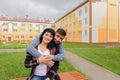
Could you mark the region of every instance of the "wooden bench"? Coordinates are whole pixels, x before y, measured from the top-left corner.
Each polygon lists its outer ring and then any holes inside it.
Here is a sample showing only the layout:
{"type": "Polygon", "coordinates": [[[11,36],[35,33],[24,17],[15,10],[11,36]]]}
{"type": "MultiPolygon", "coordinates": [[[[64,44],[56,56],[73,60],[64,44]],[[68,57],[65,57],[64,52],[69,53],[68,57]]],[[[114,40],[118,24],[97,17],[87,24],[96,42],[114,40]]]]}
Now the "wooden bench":
{"type": "MultiPolygon", "coordinates": [[[[70,72],[67,72],[59,73],[61,80],[89,80],[87,78],[82,75],[78,72],[74,71],[70,72]]],[[[14,80],[26,80],[26,78],[14,78],[16,79],[11,79],[14,80]]]]}

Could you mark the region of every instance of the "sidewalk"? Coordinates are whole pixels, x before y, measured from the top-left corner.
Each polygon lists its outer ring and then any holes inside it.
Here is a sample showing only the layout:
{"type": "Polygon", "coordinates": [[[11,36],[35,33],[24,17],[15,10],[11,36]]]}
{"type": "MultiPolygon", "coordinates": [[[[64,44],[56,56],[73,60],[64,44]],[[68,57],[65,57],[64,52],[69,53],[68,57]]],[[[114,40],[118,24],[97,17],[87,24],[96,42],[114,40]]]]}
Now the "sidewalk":
{"type": "Polygon", "coordinates": [[[90,80],[120,80],[120,76],[105,69],[99,66],[88,61],[73,54],[67,51],[65,51],[66,60],[67,58],[74,66],[85,74],[89,79],[90,80]]]}
{"type": "Polygon", "coordinates": [[[23,52],[27,50],[23,48],[24,49],[0,49],[0,53],[7,52],[23,52]]]}

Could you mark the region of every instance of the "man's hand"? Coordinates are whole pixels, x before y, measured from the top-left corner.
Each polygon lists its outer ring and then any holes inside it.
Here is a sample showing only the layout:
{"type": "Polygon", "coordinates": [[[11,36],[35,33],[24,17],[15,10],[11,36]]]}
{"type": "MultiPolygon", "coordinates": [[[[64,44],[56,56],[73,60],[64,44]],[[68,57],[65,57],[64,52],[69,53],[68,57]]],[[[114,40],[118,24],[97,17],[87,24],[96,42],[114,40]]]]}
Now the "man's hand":
{"type": "Polygon", "coordinates": [[[51,60],[54,60],[54,55],[46,55],[50,57],[48,58],[51,58],[51,60]]]}
{"type": "Polygon", "coordinates": [[[54,61],[50,61],[47,65],[46,63],[47,66],[52,67],[53,66],[55,62],[54,61]]]}
{"type": "Polygon", "coordinates": [[[46,78],[46,80],[50,80],[50,78],[46,78]]]}
{"type": "Polygon", "coordinates": [[[48,56],[42,55],[44,56],[40,56],[37,60],[38,63],[40,64],[41,63],[45,63],[43,64],[49,63],[50,60],[51,62],[51,58],[48,56]]]}
{"type": "Polygon", "coordinates": [[[54,61],[52,61],[54,57],[53,55],[42,55],[44,56],[40,56],[37,60],[37,61],[40,65],[41,63],[45,64],[50,67],[52,67],[54,65],[54,61]]]}

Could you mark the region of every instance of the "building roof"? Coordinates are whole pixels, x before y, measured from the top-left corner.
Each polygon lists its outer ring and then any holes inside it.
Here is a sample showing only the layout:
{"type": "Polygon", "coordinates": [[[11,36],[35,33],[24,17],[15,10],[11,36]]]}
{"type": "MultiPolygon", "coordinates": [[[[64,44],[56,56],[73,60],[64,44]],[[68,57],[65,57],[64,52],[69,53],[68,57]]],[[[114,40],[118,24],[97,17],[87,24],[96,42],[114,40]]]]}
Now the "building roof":
{"type": "Polygon", "coordinates": [[[11,21],[22,22],[26,22],[39,23],[49,23],[47,24],[52,23],[53,23],[53,21],[48,19],[38,20],[40,19],[32,19],[27,17],[29,16],[24,17],[26,18],[21,18],[15,17],[11,18],[7,16],[2,16],[4,15],[0,16],[0,21],[11,21]]]}
{"type": "Polygon", "coordinates": [[[90,0],[85,0],[82,2],[76,7],[70,11],[60,18],[59,19],[54,22],[56,23],[57,22],[66,16],[74,11],[82,6],[90,0]]]}

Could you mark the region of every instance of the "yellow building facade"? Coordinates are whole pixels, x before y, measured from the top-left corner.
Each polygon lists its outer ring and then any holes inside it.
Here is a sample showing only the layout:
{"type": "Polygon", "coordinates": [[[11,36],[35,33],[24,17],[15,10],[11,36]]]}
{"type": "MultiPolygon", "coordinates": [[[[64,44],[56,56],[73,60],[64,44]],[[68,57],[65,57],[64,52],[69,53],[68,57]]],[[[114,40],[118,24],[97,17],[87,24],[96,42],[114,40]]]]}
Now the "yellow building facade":
{"type": "Polygon", "coordinates": [[[0,41],[3,42],[20,42],[24,43],[29,42],[31,41],[43,31],[43,29],[48,28],[46,27],[52,28],[53,24],[50,20],[44,20],[40,21],[40,20],[29,19],[28,17],[24,18],[12,18],[1,16],[0,19],[0,41]]]}
{"type": "Polygon", "coordinates": [[[71,42],[88,43],[120,43],[120,11],[120,7],[119,0],[83,0],[83,2],[75,8],[66,14],[55,22],[55,27],[56,29],[60,27],[65,29],[67,33],[67,36],[65,40],[67,42],[71,42]]]}

